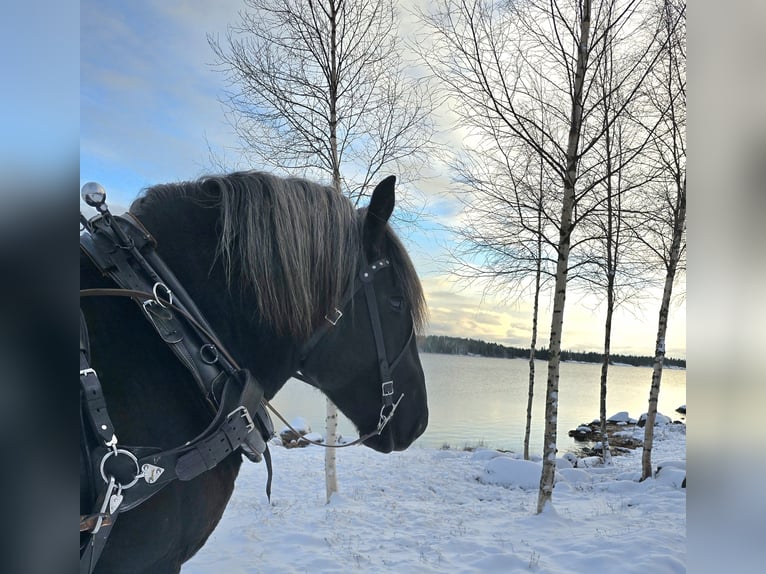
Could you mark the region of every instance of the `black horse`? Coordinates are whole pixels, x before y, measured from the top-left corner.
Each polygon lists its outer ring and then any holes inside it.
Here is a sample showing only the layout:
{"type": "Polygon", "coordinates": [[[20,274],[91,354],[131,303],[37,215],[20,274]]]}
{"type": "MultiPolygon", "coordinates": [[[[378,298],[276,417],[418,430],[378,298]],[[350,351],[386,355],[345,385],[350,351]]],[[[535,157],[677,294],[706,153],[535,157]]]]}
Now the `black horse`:
{"type": "MultiPolygon", "coordinates": [[[[271,399],[295,372],[327,395],[367,438],[364,444],[382,453],[406,449],[426,428],[428,417],[425,382],[413,334],[423,326],[425,307],[422,290],[410,259],[387,223],[395,204],[394,177],[387,178],[375,188],[368,207],[357,210],[336,190],[300,179],[283,179],[253,171],[148,188],[129,209],[157,241],[156,251],[173,272],[238,364],[252,373],[263,388],[265,399],[271,399]],[[377,435],[381,412],[380,343],[373,334],[372,306],[377,308],[385,355],[392,364],[397,404],[395,415],[377,435]],[[353,289],[361,269],[377,259],[388,263],[374,278],[375,301],[365,301],[365,289],[353,289]],[[328,322],[338,319],[337,307],[344,317],[331,329],[328,322]]],[[[172,449],[198,435],[211,421],[210,408],[190,374],[153,329],[129,298],[89,297],[80,299],[90,339],[91,365],[101,380],[108,410],[121,444],[172,449]]],[[[175,481],[137,507],[118,516],[95,572],[176,573],[203,545],[219,521],[230,498],[242,459],[239,449],[193,480],[175,481]]],[[[99,273],[84,254],[80,264],[81,289],[115,288],[113,282],[99,273]]],[[[91,512],[86,489],[81,485],[81,513],[91,512]]]]}

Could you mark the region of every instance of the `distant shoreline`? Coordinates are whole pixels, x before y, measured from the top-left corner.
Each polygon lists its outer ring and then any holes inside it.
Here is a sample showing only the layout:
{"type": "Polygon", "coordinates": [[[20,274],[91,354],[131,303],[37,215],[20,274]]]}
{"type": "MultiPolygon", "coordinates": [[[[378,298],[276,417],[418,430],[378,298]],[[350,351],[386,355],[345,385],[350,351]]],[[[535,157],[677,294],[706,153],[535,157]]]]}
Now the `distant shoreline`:
{"type": "MultiPolygon", "coordinates": [[[[529,360],[529,348],[508,347],[503,345],[472,339],[431,335],[423,337],[418,337],[418,347],[421,352],[439,354],[466,356],[474,356],[490,358],[521,359],[529,360]]],[[[653,367],[654,358],[649,356],[614,354],[610,354],[610,365],[615,366],[653,367]]],[[[597,352],[582,352],[562,350],[561,355],[561,361],[568,363],[601,364],[603,355],[597,352]]],[[[666,357],[662,368],[686,370],[686,360],[666,357]]],[[[536,349],[535,356],[537,360],[548,361],[548,352],[547,348],[536,349]]]]}

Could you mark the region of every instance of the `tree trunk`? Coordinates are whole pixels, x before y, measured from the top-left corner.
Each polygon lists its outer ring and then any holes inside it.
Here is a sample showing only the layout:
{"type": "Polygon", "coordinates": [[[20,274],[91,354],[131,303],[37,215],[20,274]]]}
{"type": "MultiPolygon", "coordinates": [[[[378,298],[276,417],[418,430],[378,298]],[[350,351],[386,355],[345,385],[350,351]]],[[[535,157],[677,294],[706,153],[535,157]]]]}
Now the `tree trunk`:
{"type": "Polygon", "coordinates": [[[591,11],[591,0],[583,0],[580,27],[580,35],[572,98],[572,105],[566,155],[567,168],[564,180],[564,195],[562,205],[555,284],[554,304],[552,315],[549,346],[550,352],[548,367],[542,470],[538,497],[537,514],[541,513],[551,501],[554,485],[557,445],[557,418],[561,341],[566,295],[568,265],[575,198],[575,188],[579,158],[578,149],[582,125],[583,105],[583,89],[588,59],[591,11]]]}
{"type": "MultiPolygon", "coordinates": [[[[612,322],[615,300],[615,284],[617,264],[617,249],[619,237],[614,238],[614,221],[612,171],[612,145],[610,128],[605,126],[604,134],[605,138],[606,162],[607,214],[606,245],[606,277],[607,305],[604,332],[604,344],[600,386],[600,429],[602,448],[602,458],[604,466],[610,466],[612,462],[606,425],[606,406],[608,373],[610,357],[612,322]]],[[[604,121],[607,122],[609,106],[605,105],[604,121]]],[[[606,34],[603,42],[608,42],[606,34]]],[[[605,97],[605,102],[609,101],[605,97]]],[[[617,217],[621,216],[618,212],[617,217]]]]}
{"type": "Polygon", "coordinates": [[[600,417],[602,452],[602,458],[605,466],[610,466],[612,463],[608,436],[606,428],[606,404],[607,392],[608,370],[610,359],[610,351],[613,309],[614,305],[613,285],[611,279],[607,295],[607,313],[605,323],[604,350],[603,361],[601,370],[600,391],[600,417]]]}
{"type": "Polygon", "coordinates": [[[680,257],[682,237],[685,225],[686,209],[686,176],[678,187],[673,230],[673,237],[668,262],[662,300],[659,313],[658,330],[655,348],[655,356],[645,429],[644,442],[642,457],[642,481],[653,476],[651,460],[658,399],[665,355],[665,342],[669,309],[676,270],[680,257]]]}
{"type": "Polygon", "coordinates": [[[541,513],[551,500],[553,491],[557,446],[557,418],[561,337],[566,296],[567,269],[570,243],[571,223],[574,200],[574,187],[567,182],[563,203],[557,266],[556,273],[554,302],[551,322],[545,416],[545,426],[543,446],[543,461],[538,500],[537,513],[541,513]]]}
{"type": "MultiPolygon", "coordinates": [[[[336,460],[336,448],[325,448],[326,497],[326,501],[329,503],[333,493],[338,492],[336,460]]],[[[337,408],[331,400],[327,397],[326,402],[326,445],[333,445],[337,444],[337,433],[338,413],[337,408]]]]}
{"type": "Polygon", "coordinates": [[[531,424],[534,392],[535,374],[535,356],[538,326],[539,304],[540,287],[541,283],[542,249],[542,187],[541,194],[538,204],[537,254],[534,298],[532,324],[532,331],[529,358],[529,373],[528,396],[524,444],[524,459],[529,461],[529,443],[531,431],[531,424]]]}
{"type": "Polygon", "coordinates": [[[536,287],[534,301],[534,305],[532,329],[532,338],[530,347],[529,360],[528,400],[527,404],[525,434],[524,441],[524,459],[529,461],[529,443],[531,431],[531,424],[533,403],[535,376],[535,360],[539,299],[539,270],[536,282],[536,287]]]}
{"type": "MultiPolygon", "coordinates": [[[[330,41],[330,48],[331,64],[329,86],[330,102],[329,134],[331,149],[333,186],[338,194],[342,193],[341,188],[340,166],[337,141],[337,97],[338,93],[337,44],[337,7],[333,2],[331,6],[330,23],[331,34],[330,41]]],[[[336,457],[336,449],[331,446],[337,444],[337,429],[338,413],[337,408],[331,400],[326,398],[326,415],[325,440],[327,445],[332,448],[325,448],[326,499],[329,504],[333,493],[338,492],[336,457]]]]}

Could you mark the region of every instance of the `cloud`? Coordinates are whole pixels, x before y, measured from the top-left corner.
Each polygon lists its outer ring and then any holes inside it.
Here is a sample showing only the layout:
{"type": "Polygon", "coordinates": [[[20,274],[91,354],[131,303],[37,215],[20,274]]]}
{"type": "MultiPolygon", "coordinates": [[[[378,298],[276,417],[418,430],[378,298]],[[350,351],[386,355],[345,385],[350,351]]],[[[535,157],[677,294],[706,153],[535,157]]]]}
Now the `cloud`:
{"type": "Polygon", "coordinates": [[[515,346],[524,345],[528,335],[520,336],[529,320],[527,311],[523,305],[515,309],[509,306],[502,306],[493,301],[484,300],[481,291],[474,286],[460,288],[449,275],[436,275],[423,278],[422,282],[429,307],[430,317],[428,332],[432,334],[476,338],[515,346]]]}
{"type": "Polygon", "coordinates": [[[213,55],[205,34],[224,31],[228,22],[234,22],[242,2],[152,2],[108,3],[84,0],[82,8],[81,37],[81,166],[84,176],[89,179],[98,178],[108,188],[127,189],[122,201],[129,202],[143,186],[155,183],[193,178],[212,170],[206,139],[216,148],[233,147],[237,142],[226,122],[218,97],[223,89],[223,78],[210,68],[213,55]]]}
{"type": "MultiPolygon", "coordinates": [[[[532,304],[524,298],[516,303],[510,304],[483,293],[480,282],[468,287],[459,285],[447,274],[423,277],[422,281],[430,314],[428,334],[480,339],[510,346],[527,347],[531,339],[532,304]]],[[[604,312],[588,298],[572,298],[568,302],[565,311],[562,345],[564,349],[576,351],[600,351],[603,347],[604,312]]],[[[654,312],[635,313],[627,309],[617,309],[614,316],[611,349],[613,353],[653,356],[658,318],[654,312]]],[[[671,312],[666,344],[666,356],[678,358],[686,358],[685,307],[674,307],[671,312]]],[[[543,296],[539,310],[537,347],[548,347],[551,312],[547,299],[543,296]]]]}

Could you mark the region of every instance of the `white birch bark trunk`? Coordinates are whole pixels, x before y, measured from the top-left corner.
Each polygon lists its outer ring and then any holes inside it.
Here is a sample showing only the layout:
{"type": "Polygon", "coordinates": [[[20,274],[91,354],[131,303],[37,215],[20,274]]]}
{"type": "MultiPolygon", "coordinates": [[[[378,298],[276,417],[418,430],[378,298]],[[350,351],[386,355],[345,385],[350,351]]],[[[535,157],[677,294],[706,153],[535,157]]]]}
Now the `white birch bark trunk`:
{"type": "MultiPolygon", "coordinates": [[[[325,448],[325,454],[326,492],[326,500],[329,504],[333,493],[338,492],[337,472],[336,461],[336,448],[325,448]]],[[[331,400],[327,397],[326,402],[326,419],[325,423],[326,429],[326,444],[331,446],[337,444],[337,433],[338,415],[337,408],[331,400]]]]}
{"type": "Polygon", "coordinates": [[[610,281],[608,296],[607,313],[605,324],[604,355],[602,364],[600,384],[600,419],[602,450],[602,459],[605,466],[611,466],[612,462],[609,441],[606,426],[606,409],[608,370],[610,359],[610,351],[613,308],[613,288],[612,281],[610,281]]]}
{"type": "Polygon", "coordinates": [[[567,169],[564,180],[564,195],[562,205],[556,272],[554,302],[551,322],[545,417],[545,426],[543,446],[543,463],[538,496],[537,513],[541,513],[551,503],[554,485],[557,445],[557,419],[561,341],[566,295],[568,265],[572,228],[572,220],[575,198],[575,188],[579,160],[578,153],[583,111],[583,89],[588,59],[591,16],[591,0],[583,0],[580,24],[580,35],[572,98],[572,104],[566,156],[567,160],[567,169]]]}
{"type": "Polygon", "coordinates": [[[543,460],[537,508],[537,514],[541,513],[551,501],[554,484],[557,444],[557,419],[561,338],[566,295],[567,270],[570,242],[570,229],[574,199],[574,187],[566,186],[562,212],[562,224],[558,248],[559,252],[557,264],[554,303],[551,322],[547,384],[546,391],[545,424],[543,447],[543,460]]]}
{"type": "Polygon", "coordinates": [[[655,355],[645,428],[644,442],[642,456],[642,481],[653,476],[651,459],[658,400],[665,355],[665,343],[670,302],[677,267],[680,257],[682,239],[685,225],[686,209],[686,177],[678,188],[676,206],[676,212],[674,217],[673,236],[668,262],[662,300],[659,313],[658,330],[655,348],[655,355]]]}
{"type": "MultiPolygon", "coordinates": [[[[337,137],[337,97],[338,93],[337,44],[337,7],[333,2],[330,7],[330,27],[331,31],[330,46],[331,61],[330,66],[330,80],[329,84],[330,100],[329,134],[332,158],[333,184],[337,192],[342,193],[337,137]]],[[[325,448],[326,499],[329,504],[333,493],[338,492],[336,454],[337,448],[325,448]]],[[[337,429],[338,413],[337,408],[331,400],[327,397],[326,402],[325,440],[327,445],[337,445],[337,429]]]]}
{"type": "Polygon", "coordinates": [[[532,329],[529,358],[528,400],[527,402],[526,421],[523,451],[524,460],[529,460],[529,446],[531,430],[531,424],[534,394],[535,374],[535,358],[538,328],[539,306],[539,300],[541,287],[542,243],[542,204],[541,200],[538,205],[537,248],[537,253],[534,300],[533,308],[532,329]]]}

